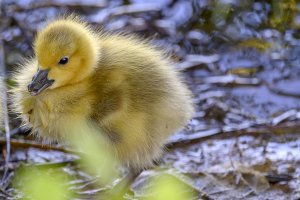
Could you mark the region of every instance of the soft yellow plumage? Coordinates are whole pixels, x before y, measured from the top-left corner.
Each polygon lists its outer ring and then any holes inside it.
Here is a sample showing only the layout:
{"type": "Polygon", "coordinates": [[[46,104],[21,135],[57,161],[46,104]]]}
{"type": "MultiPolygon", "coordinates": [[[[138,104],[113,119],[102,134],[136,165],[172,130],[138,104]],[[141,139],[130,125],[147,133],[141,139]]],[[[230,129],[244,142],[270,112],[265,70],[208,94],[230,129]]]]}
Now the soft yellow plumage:
{"type": "Polygon", "coordinates": [[[150,166],[153,160],[159,157],[163,144],[168,136],[184,126],[191,117],[193,110],[191,96],[189,91],[172,67],[169,61],[162,53],[146,42],[136,37],[122,34],[108,34],[95,32],[82,21],[72,17],[55,20],[48,24],[46,28],[38,32],[34,45],[35,56],[19,67],[18,72],[15,76],[18,86],[13,90],[14,96],[13,101],[16,111],[20,113],[26,125],[30,126],[43,138],[54,140],[63,140],[70,133],[66,127],[65,122],[89,123],[99,130],[99,134],[103,134],[115,149],[116,157],[124,164],[134,169],[139,169],[150,166]]]}

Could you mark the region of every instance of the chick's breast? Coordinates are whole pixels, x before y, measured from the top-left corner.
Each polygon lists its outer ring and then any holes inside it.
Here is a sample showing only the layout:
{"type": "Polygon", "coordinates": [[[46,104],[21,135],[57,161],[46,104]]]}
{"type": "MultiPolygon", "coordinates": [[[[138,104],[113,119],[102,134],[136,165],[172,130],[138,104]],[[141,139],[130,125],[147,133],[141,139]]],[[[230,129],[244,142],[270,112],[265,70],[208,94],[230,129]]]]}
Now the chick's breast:
{"type": "Polygon", "coordinates": [[[91,95],[89,95],[87,82],[82,82],[75,85],[77,86],[72,85],[47,91],[37,96],[31,96],[27,89],[27,85],[31,82],[32,78],[36,72],[38,64],[36,59],[33,58],[26,61],[18,70],[18,71],[14,76],[15,81],[17,82],[17,86],[12,89],[12,109],[21,116],[24,125],[32,128],[32,132],[37,134],[42,138],[46,140],[55,141],[62,140],[69,137],[71,132],[68,128],[73,121],[85,123],[88,115],[89,115],[91,106],[91,95]]]}

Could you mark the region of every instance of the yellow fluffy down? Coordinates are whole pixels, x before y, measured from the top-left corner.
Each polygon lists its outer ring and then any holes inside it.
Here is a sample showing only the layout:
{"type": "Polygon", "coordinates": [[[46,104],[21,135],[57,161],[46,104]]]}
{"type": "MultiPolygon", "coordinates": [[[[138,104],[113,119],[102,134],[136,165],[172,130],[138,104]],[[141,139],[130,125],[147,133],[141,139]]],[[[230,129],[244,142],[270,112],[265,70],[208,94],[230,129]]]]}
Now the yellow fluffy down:
{"type": "Polygon", "coordinates": [[[87,124],[97,129],[113,147],[116,157],[125,165],[138,170],[152,165],[153,160],[158,159],[161,154],[164,142],[173,133],[184,126],[191,117],[193,110],[191,94],[177,72],[173,68],[165,53],[159,50],[148,41],[133,35],[104,33],[93,29],[77,17],[68,17],[58,19],[47,24],[45,28],[38,32],[34,45],[35,56],[19,66],[14,78],[18,84],[13,90],[13,108],[19,113],[26,125],[32,127],[34,132],[45,139],[63,141],[72,134],[66,126],[66,122],[76,121],[76,125],[87,124]],[[49,70],[48,78],[54,80],[54,84],[36,96],[31,96],[27,90],[27,86],[38,69],[49,70]],[[58,62],[64,57],[68,57],[68,63],[63,65],[58,62]]]}

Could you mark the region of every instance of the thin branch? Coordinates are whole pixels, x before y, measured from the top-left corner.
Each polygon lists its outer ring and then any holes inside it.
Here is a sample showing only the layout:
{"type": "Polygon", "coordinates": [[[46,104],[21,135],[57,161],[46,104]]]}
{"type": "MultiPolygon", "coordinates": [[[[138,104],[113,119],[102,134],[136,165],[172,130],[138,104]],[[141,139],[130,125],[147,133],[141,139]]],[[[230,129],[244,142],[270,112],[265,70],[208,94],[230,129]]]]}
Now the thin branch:
{"type": "MultiPolygon", "coordinates": [[[[28,148],[33,147],[31,148],[36,148],[44,150],[51,150],[60,151],[65,153],[69,153],[77,155],[81,153],[58,146],[51,145],[45,144],[40,143],[29,140],[19,139],[15,139],[11,138],[10,142],[11,146],[15,147],[28,148]]],[[[6,144],[7,142],[8,141],[4,138],[0,138],[0,145],[2,144],[6,144]]]]}
{"type": "Polygon", "coordinates": [[[234,128],[229,127],[219,128],[215,128],[198,132],[190,135],[179,135],[172,138],[166,143],[166,148],[171,149],[187,146],[211,139],[221,138],[233,136],[248,135],[256,135],[269,133],[273,133],[275,134],[284,132],[287,133],[292,133],[300,129],[300,121],[286,121],[288,122],[283,122],[279,124],[274,125],[270,122],[256,123],[250,124],[247,126],[242,126],[234,128]]]}
{"type": "Polygon", "coordinates": [[[280,89],[275,86],[274,87],[274,83],[270,83],[272,84],[265,82],[265,84],[271,92],[272,92],[278,95],[292,97],[296,98],[300,98],[300,94],[298,93],[289,92],[288,90],[280,89]]]}
{"type": "MultiPolygon", "coordinates": [[[[15,135],[19,135],[17,136],[21,135],[26,136],[30,134],[31,130],[32,129],[22,126],[21,127],[15,128],[11,130],[10,129],[10,134],[11,138],[15,136],[15,135]]],[[[2,131],[0,131],[0,135],[3,134],[5,133],[3,132],[2,134],[2,131]]]]}
{"type": "Polygon", "coordinates": [[[11,11],[16,12],[30,11],[33,10],[43,8],[54,7],[58,8],[65,7],[80,8],[84,7],[95,8],[99,8],[97,9],[104,8],[106,5],[107,7],[107,2],[104,0],[98,0],[97,2],[79,1],[66,1],[68,2],[53,0],[50,0],[46,1],[35,1],[34,3],[30,3],[26,5],[22,5],[18,4],[10,6],[11,11]]]}
{"type": "MultiPolygon", "coordinates": [[[[10,150],[11,152],[10,143],[10,132],[9,121],[7,103],[7,87],[5,82],[3,81],[3,91],[1,91],[2,95],[2,103],[4,119],[4,124],[6,136],[6,149],[5,164],[5,168],[1,183],[2,183],[2,185],[4,180],[5,182],[8,171],[8,167],[10,158],[10,150]]],[[[3,39],[1,37],[0,39],[0,77],[1,75],[3,80],[4,79],[5,75],[5,64],[4,60],[5,60],[3,43],[3,39]]]]}

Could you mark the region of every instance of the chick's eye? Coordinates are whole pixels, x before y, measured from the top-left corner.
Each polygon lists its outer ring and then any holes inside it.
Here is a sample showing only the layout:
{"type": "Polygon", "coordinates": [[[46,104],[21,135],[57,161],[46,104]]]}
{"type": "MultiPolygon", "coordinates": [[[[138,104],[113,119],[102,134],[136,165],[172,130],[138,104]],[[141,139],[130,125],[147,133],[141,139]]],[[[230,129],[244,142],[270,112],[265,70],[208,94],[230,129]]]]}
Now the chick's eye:
{"type": "Polygon", "coordinates": [[[59,64],[63,65],[67,64],[69,59],[67,58],[69,57],[65,57],[61,58],[61,60],[59,62],[59,64]]]}

